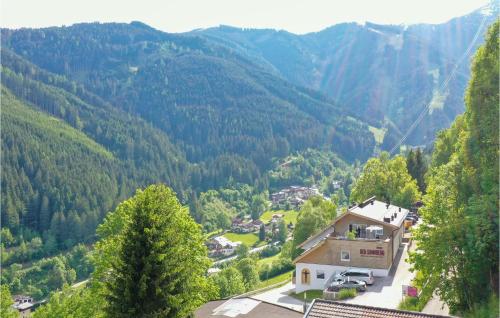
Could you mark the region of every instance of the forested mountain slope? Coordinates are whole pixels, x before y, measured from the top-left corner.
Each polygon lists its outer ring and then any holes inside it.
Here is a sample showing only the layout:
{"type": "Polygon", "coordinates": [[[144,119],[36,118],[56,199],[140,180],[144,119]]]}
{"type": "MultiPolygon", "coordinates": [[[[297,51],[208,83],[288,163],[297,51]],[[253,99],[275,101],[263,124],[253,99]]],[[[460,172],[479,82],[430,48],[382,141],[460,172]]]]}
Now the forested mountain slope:
{"type": "Polygon", "coordinates": [[[338,153],[345,159],[366,159],[372,152],[374,143],[366,125],[353,118],[347,118],[339,107],[318,93],[297,87],[271,74],[258,65],[228,50],[198,37],[167,34],[137,22],[130,24],[81,24],[62,28],[2,30],[3,44],[28,60],[47,70],[66,76],[82,84],[89,90],[119,108],[135,116],[139,116],[164,132],[185,152],[188,160],[195,162],[215,160],[221,156],[229,156],[236,161],[248,161],[260,168],[270,167],[272,157],[284,157],[291,151],[324,146],[338,153]]]}
{"type": "Polygon", "coordinates": [[[82,87],[61,77],[44,71],[9,52],[2,49],[2,225],[14,231],[22,227],[41,232],[52,229],[52,234],[59,235],[58,221],[64,219],[62,229],[70,217],[84,224],[82,232],[64,229],[70,235],[59,240],[61,247],[66,239],[71,239],[75,242],[92,236],[96,226],[106,212],[119,200],[131,194],[136,188],[157,182],[164,182],[176,189],[181,197],[185,197],[190,179],[190,166],[180,151],[171,144],[167,136],[147,123],[110,106],[97,97],[89,93],[82,87]]]}
{"type": "Polygon", "coordinates": [[[347,160],[366,159],[373,151],[374,141],[367,125],[353,117],[344,115],[338,106],[320,94],[294,86],[235,54],[198,38],[172,35],[157,31],[139,23],[127,24],[83,24],[65,28],[2,30],[2,83],[6,116],[2,118],[3,173],[2,184],[2,224],[14,232],[28,230],[56,237],[60,248],[69,247],[76,242],[92,239],[95,227],[105,214],[120,200],[128,196],[137,188],[159,182],[172,186],[185,204],[197,192],[224,186],[230,181],[254,185],[261,191],[267,187],[267,171],[274,160],[309,147],[330,149],[347,160]],[[68,230],[82,226],[83,231],[68,230]],[[73,136],[76,144],[70,146],[73,136]]]}
{"type": "Polygon", "coordinates": [[[498,13],[498,4],[493,3],[488,7],[438,25],[421,24],[405,26],[347,23],[338,24],[319,32],[297,35],[285,31],[249,29],[243,29],[224,26],[191,32],[221,44],[255,60],[293,83],[321,91],[336,100],[349,111],[357,113],[374,126],[388,129],[383,147],[388,150],[407,130],[427,104],[431,104],[428,114],[406,142],[416,145],[431,143],[438,130],[448,127],[455,117],[464,111],[463,94],[469,75],[470,56],[461,60],[479,29],[479,38],[472,47],[472,53],[481,42],[487,26],[493,22],[498,13]],[[458,64],[459,70],[444,91],[438,89],[458,64]]]}

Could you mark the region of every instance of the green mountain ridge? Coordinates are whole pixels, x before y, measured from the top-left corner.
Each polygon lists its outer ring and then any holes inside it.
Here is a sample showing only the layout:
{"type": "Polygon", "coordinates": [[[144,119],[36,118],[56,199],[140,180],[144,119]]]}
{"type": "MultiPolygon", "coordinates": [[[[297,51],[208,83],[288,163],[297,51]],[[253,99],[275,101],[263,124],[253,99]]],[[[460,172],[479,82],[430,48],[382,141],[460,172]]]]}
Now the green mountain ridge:
{"type": "Polygon", "coordinates": [[[413,145],[430,144],[438,130],[448,127],[455,117],[464,111],[463,95],[469,76],[469,57],[461,61],[462,56],[472,42],[477,30],[481,38],[472,46],[472,52],[480,44],[487,25],[491,24],[498,14],[498,4],[490,3],[488,13],[484,8],[441,24],[391,25],[347,23],[338,24],[320,31],[301,35],[269,29],[244,29],[227,26],[198,30],[189,33],[211,40],[252,59],[275,74],[295,84],[321,91],[338,102],[345,112],[354,113],[372,126],[389,129],[382,148],[390,149],[407,130],[428,103],[433,105],[424,119],[406,141],[413,145]],[[457,65],[459,74],[453,78],[444,92],[437,90],[457,65]]]}

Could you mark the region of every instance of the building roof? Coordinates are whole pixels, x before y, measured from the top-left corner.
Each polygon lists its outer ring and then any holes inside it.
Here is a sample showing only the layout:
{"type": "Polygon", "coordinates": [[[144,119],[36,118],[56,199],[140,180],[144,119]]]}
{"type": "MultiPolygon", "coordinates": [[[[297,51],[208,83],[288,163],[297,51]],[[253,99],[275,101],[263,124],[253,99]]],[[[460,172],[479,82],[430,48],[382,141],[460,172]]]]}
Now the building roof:
{"type": "Polygon", "coordinates": [[[214,237],[213,239],[223,246],[228,246],[235,247],[241,244],[241,242],[233,242],[223,236],[217,236],[219,237],[214,237]]]}
{"type": "Polygon", "coordinates": [[[315,246],[327,237],[334,232],[334,226],[339,220],[348,215],[356,215],[376,222],[380,224],[390,225],[394,228],[398,228],[401,227],[404,220],[409,212],[408,210],[394,205],[387,204],[383,202],[376,200],[374,196],[357,205],[348,209],[346,213],[344,213],[338,217],[327,227],[321,232],[309,238],[297,246],[303,249],[307,250],[315,246]],[[389,218],[390,222],[385,222],[384,220],[385,216],[389,218]],[[394,215],[396,212],[396,217],[391,220],[391,215],[394,215]]]}
{"type": "Polygon", "coordinates": [[[403,208],[376,200],[374,196],[364,202],[349,209],[348,212],[375,220],[393,225],[397,227],[400,227],[409,212],[408,210],[403,208]],[[389,218],[391,222],[385,222],[383,218],[389,218]],[[395,216],[393,219],[390,217],[394,215],[395,216]]]}
{"type": "Polygon", "coordinates": [[[241,298],[234,298],[227,300],[220,300],[208,302],[195,312],[195,318],[235,318],[233,317],[242,318],[255,318],[259,317],[274,318],[302,318],[303,314],[288,308],[273,304],[247,297],[241,298]]]}
{"type": "Polygon", "coordinates": [[[305,318],[436,318],[451,317],[449,316],[445,316],[426,314],[418,312],[407,311],[399,310],[352,304],[327,300],[315,299],[308,309],[304,317],[305,318]]]}
{"type": "Polygon", "coordinates": [[[15,303],[14,308],[20,311],[23,311],[31,308],[35,306],[35,303],[29,302],[23,302],[25,303],[16,304],[15,303]]]}

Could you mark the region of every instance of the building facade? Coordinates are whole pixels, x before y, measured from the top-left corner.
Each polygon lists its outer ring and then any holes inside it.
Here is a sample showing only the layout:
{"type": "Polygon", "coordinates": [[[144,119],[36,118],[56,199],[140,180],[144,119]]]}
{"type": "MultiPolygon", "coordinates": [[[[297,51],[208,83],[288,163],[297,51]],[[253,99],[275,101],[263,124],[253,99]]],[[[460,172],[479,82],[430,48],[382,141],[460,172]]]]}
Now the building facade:
{"type": "Polygon", "coordinates": [[[373,270],[373,276],[387,276],[397,255],[404,231],[403,221],[408,213],[408,210],[379,201],[373,197],[356,206],[350,208],[347,212],[340,216],[326,229],[317,235],[312,237],[299,246],[306,251],[294,260],[296,267],[296,292],[314,289],[323,289],[333,275],[347,269],[356,268],[373,270]]]}

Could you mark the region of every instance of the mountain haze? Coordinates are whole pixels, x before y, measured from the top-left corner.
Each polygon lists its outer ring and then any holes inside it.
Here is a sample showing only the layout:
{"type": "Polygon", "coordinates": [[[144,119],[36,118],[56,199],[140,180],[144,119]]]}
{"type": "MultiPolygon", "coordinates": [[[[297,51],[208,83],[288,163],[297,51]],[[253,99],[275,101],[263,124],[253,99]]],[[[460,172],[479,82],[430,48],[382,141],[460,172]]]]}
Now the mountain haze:
{"type": "Polygon", "coordinates": [[[436,131],[448,127],[455,117],[464,111],[463,94],[469,75],[470,54],[462,61],[463,56],[478,30],[480,38],[474,44],[470,53],[474,51],[481,42],[487,26],[493,22],[498,13],[498,5],[494,2],[487,7],[438,25],[420,24],[407,26],[347,23],[338,24],[319,32],[298,35],[287,32],[267,29],[243,29],[224,26],[190,32],[217,42],[253,59],[289,81],[295,84],[321,91],[335,100],[347,111],[358,114],[373,126],[388,130],[383,148],[388,149],[403,135],[427,104],[431,105],[427,115],[407,141],[412,145],[429,144],[434,138],[436,131]],[[443,92],[438,89],[458,64],[458,73],[443,92]]]}

